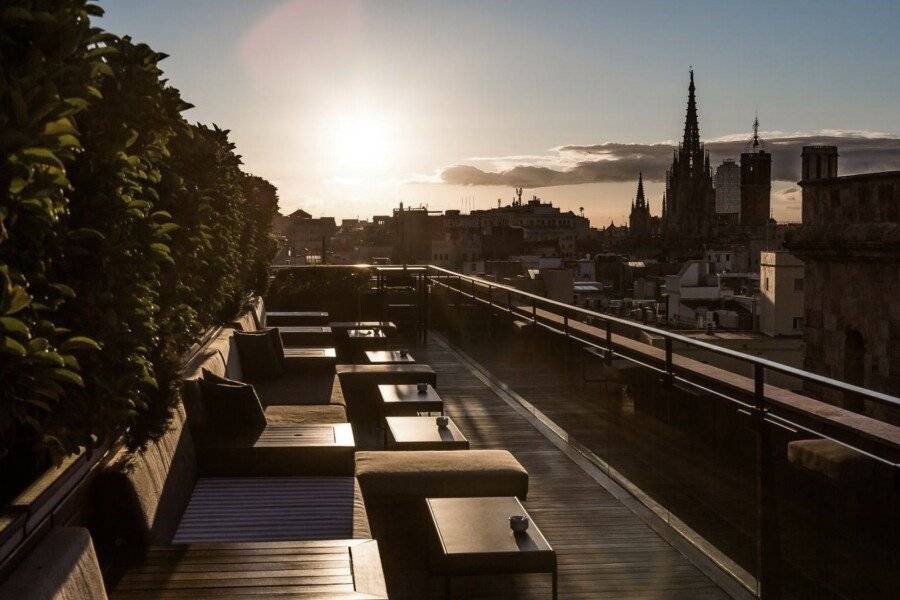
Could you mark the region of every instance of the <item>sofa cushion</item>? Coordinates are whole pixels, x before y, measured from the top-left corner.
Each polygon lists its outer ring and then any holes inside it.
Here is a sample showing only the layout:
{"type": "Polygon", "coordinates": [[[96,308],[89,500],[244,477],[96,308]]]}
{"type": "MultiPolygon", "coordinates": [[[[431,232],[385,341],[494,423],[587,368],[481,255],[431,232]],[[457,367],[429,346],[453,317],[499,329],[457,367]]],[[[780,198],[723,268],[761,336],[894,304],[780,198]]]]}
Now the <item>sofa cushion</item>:
{"type": "Polygon", "coordinates": [[[528,490],[528,473],[512,454],[504,450],[461,450],[452,452],[442,451],[361,451],[356,453],[356,473],[367,502],[371,504],[389,504],[395,499],[437,497],[457,497],[516,496],[524,500],[528,490]]]}
{"type": "Polygon", "coordinates": [[[158,440],[149,442],[144,448],[133,452],[121,449],[95,480],[93,499],[89,506],[93,512],[91,529],[102,559],[125,554],[140,556],[147,544],[168,544],[175,532],[181,515],[188,502],[197,478],[197,461],[192,437],[185,423],[184,410],[179,406],[166,433],[158,440]]]}
{"type": "Polygon", "coordinates": [[[8,599],[49,600],[105,600],[107,595],[91,537],[86,529],[75,527],[62,527],[51,530],[46,536],[15,569],[0,589],[0,598],[8,599]]]}
{"type": "Polygon", "coordinates": [[[190,363],[183,372],[181,378],[181,388],[182,398],[190,426],[196,430],[200,430],[207,426],[208,418],[203,401],[202,391],[200,387],[204,369],[224,378],[226,371],[226,366],[220,351],[216,349],[204,348],[190,363]]]}
{"type": "Polygon", "coordinates": [[[265,408],[265,416],[269,426],[324,423],[323,424],[347,422],[347,415],[344,406],[336,404],[328,405],[275,405],[265,408]]]}
{"type": "Polygon", "coordinates": [[[209,427],[218,432],[250,433],[261,431],[266,425],[265,415],[257,393],[252,385],[221,377],[203,369],[203,377],[200,384],[204,406],[207,414],[209,427]]]}
{"type": "Polygon", "coordinates": [[[263,406],[284,405],[324,405],[329,404],[346,405],[340,382],[336,376],[326,371],[313,369],[306,372],[289,372],[276,379],[259,381],[254,384],[263,406]]]}
{"type": "Polygon", "coordinates": [[[250,332],[238,331],[234,332],[235,341],[240,357],[242,372],[247,381],[265,380],[280,377],[284,372],[284,348],[278,328],[269,328],[263,330],[250,332]]]}
{"type": "Polygon", "coordinates": [[[204,478],[199,480],[173,540],[174,543],[291,541],[358,538],[369,539],[371,535],[364,502],[358,483],[353,477],[241,477],[237,478],[204,478]]]}

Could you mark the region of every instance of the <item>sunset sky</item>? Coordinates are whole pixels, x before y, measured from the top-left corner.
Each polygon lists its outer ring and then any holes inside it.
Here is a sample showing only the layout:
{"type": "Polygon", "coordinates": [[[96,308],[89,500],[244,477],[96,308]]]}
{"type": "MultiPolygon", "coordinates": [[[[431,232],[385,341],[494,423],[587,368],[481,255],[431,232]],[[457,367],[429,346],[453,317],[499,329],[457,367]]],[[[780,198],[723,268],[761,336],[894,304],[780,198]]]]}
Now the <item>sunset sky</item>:
{"type": "Polygon", "coordinates": [[[778,220],[799,220],[799,200],[794,186],[801,145],[821,140],[840,145],[842,172],[900,169],[900,66],[896,51],[900,19],[900,3],[787,2],[382,2],[285,0],[119,0],[105,3],[107,14],[98,24],[172,55],[161,64],[175,87],[194,105],[187,118],[229,128],[248,169],[278,185],[283,213],[301,207],[316,216],[361,217],[387,213],[400,202],[437,208],[486,208],[511,197],[514,182],[568,210],[582,206],[594,225],[625,221],[639,169],[643,169],[654,215],[659,213],[663,175],[672,150],[664,145],[681,138],[690,64],[695,70],[702,137],[710,142],[714,166],[725,157],[738,157],[757,110],[778,178],[773,189],[774,214],[778,220]]]}

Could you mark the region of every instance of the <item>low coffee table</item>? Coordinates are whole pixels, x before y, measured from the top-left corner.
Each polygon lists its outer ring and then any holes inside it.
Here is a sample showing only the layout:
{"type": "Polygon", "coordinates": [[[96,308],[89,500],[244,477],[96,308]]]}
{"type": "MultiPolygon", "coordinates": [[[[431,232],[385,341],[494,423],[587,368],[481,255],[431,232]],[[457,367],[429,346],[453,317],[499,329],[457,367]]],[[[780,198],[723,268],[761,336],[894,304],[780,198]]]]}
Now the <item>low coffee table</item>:
{"type": "Polygon", "coordinates": [[[278,328],[285,345],[286,346],[331,346],[334,340],[331,328],[327,326],[285,326],[278,328]]]}
{"type": "Polygon", "coordinates": [[[485,497],[481,498],[427,498],[426,503],[436,537],[431,563],[431,569],[445,576],[445,598],[450,598],[451,577],[482,574],[530,573],[550,573],[552,577],[552,595],[555,600],[558,596],[557,558],[555,552],[533,521],[524,533],[514,533],[509,526],[509,516],[514,515],[529,515],[516,497],[485,497]]]}
{"type": "Polygon", "coordinates": [[[323,326],[328,325],[329,319],[329,313],[320,311],[268,311],[266,314],[266,326],[323,326]]]}
{"type": "Polygon", "coordinates": [[[354,456],[356,445],[351,425],[347,423],[329,424],[270,425],[259,433],[243,435],[230,435],[225,438],[209,435],[200,436],[196,443],[202,456],[210,456],[214,460],[202,461],[205,472],[213,476],[243,476],[258,473],[261,465],[265,465],[266,475],[273,476],[293,475],[300,473],[311,475],[353,475],[355,466],[354,456]]]}
{"type": "Polygon", "coordinates": [[[427,416],[394,416],[386,418],[385,436],[386,448],[394,450],[448,450],[469,449],[469,442],[450,418],[447,428],[439,428],[435,417],[427,416]]]}
{"type": "Polygon", "coordinates": [[[443,401],[433,387],[428,383],[425,393],[419,393],[417,384],[379,384],[378,388],[382,403],[383,415],[388,416],[413,416],[421,412],[438,412],[443,414],[443,401]]]}
{"type": "Polygon", "coordinates": [[[414,357],[407,352],[398,350],[366,350],[364,353],[367,359],[370,364],[411,364],[415,363],[414,357]]]}

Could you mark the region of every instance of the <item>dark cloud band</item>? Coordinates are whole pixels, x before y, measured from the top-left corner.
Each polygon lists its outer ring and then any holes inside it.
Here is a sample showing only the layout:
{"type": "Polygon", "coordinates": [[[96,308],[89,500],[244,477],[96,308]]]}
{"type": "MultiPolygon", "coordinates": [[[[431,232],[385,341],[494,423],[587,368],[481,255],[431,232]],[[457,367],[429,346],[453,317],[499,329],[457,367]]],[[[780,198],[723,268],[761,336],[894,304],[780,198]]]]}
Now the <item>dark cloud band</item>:
{"type": "MultiPolygon", "coordinates": [[[[557,148],[561,164],[558,168],[520,164],[507,170],[487,171],[471,165],[456,165],[445,168],[441,173],[443,183],[466,185],[496,185],[536,187],[590,183],[633,181],[638,171],[642,171],[645,179],[659,181],[664,180],[666,169],[670,166],[674,147],[668,144],[634,144],[609,143],[594,145],[571,145],[557,148]]],[[[840,154],[840,173],[845,174],[900,169],[900,138],[888,137],[872,137],[849,135],[826,135],[773,137],[765,141],[765,149],[772,153],[773,179],[783,181],[795,181],[799,179],[801,150],[804,145],[825,144],[838,146],[840,154]]],[[[706,143],[714,167],[726,158],[739,159],[740,153],[746,151],[747,141],[712,141],[706,143]]]]}

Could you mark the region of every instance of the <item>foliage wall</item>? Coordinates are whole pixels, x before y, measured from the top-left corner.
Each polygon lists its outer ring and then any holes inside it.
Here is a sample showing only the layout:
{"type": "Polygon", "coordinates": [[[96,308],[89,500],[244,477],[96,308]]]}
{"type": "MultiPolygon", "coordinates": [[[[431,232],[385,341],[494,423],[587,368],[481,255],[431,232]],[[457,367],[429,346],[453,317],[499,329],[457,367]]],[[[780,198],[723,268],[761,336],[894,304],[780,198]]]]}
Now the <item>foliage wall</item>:
{"type": "Polygon", "coordinates": [[[158,63],[166,57],[145,45],[102,31],[90,23],[103,10],[85,0],[6,0],[0,7],[0,375],[0,461],[19,455],[60,457],[125,431],[127,442],[135,447],[163,432],[177,398],[175,382],[181,356],[206,328],[233,317],[249,293],[264,293],[267,280],[265,269],[275,249],[268,230],[277,208],[276,188],[261,178],[245,174],[226,130],[189,123],[181,113],[190,107],[164,79],[158,63]]]}
{"type": "Polygon", "coordinates": [[[278,269],[265,298],[267,310],[327,310],[333,320],[339,321],[358,320],[365,303],[364,293],[368,290],[370,273],[368,269],[361,269],[350,266],[299,266],[278,269]]]}

